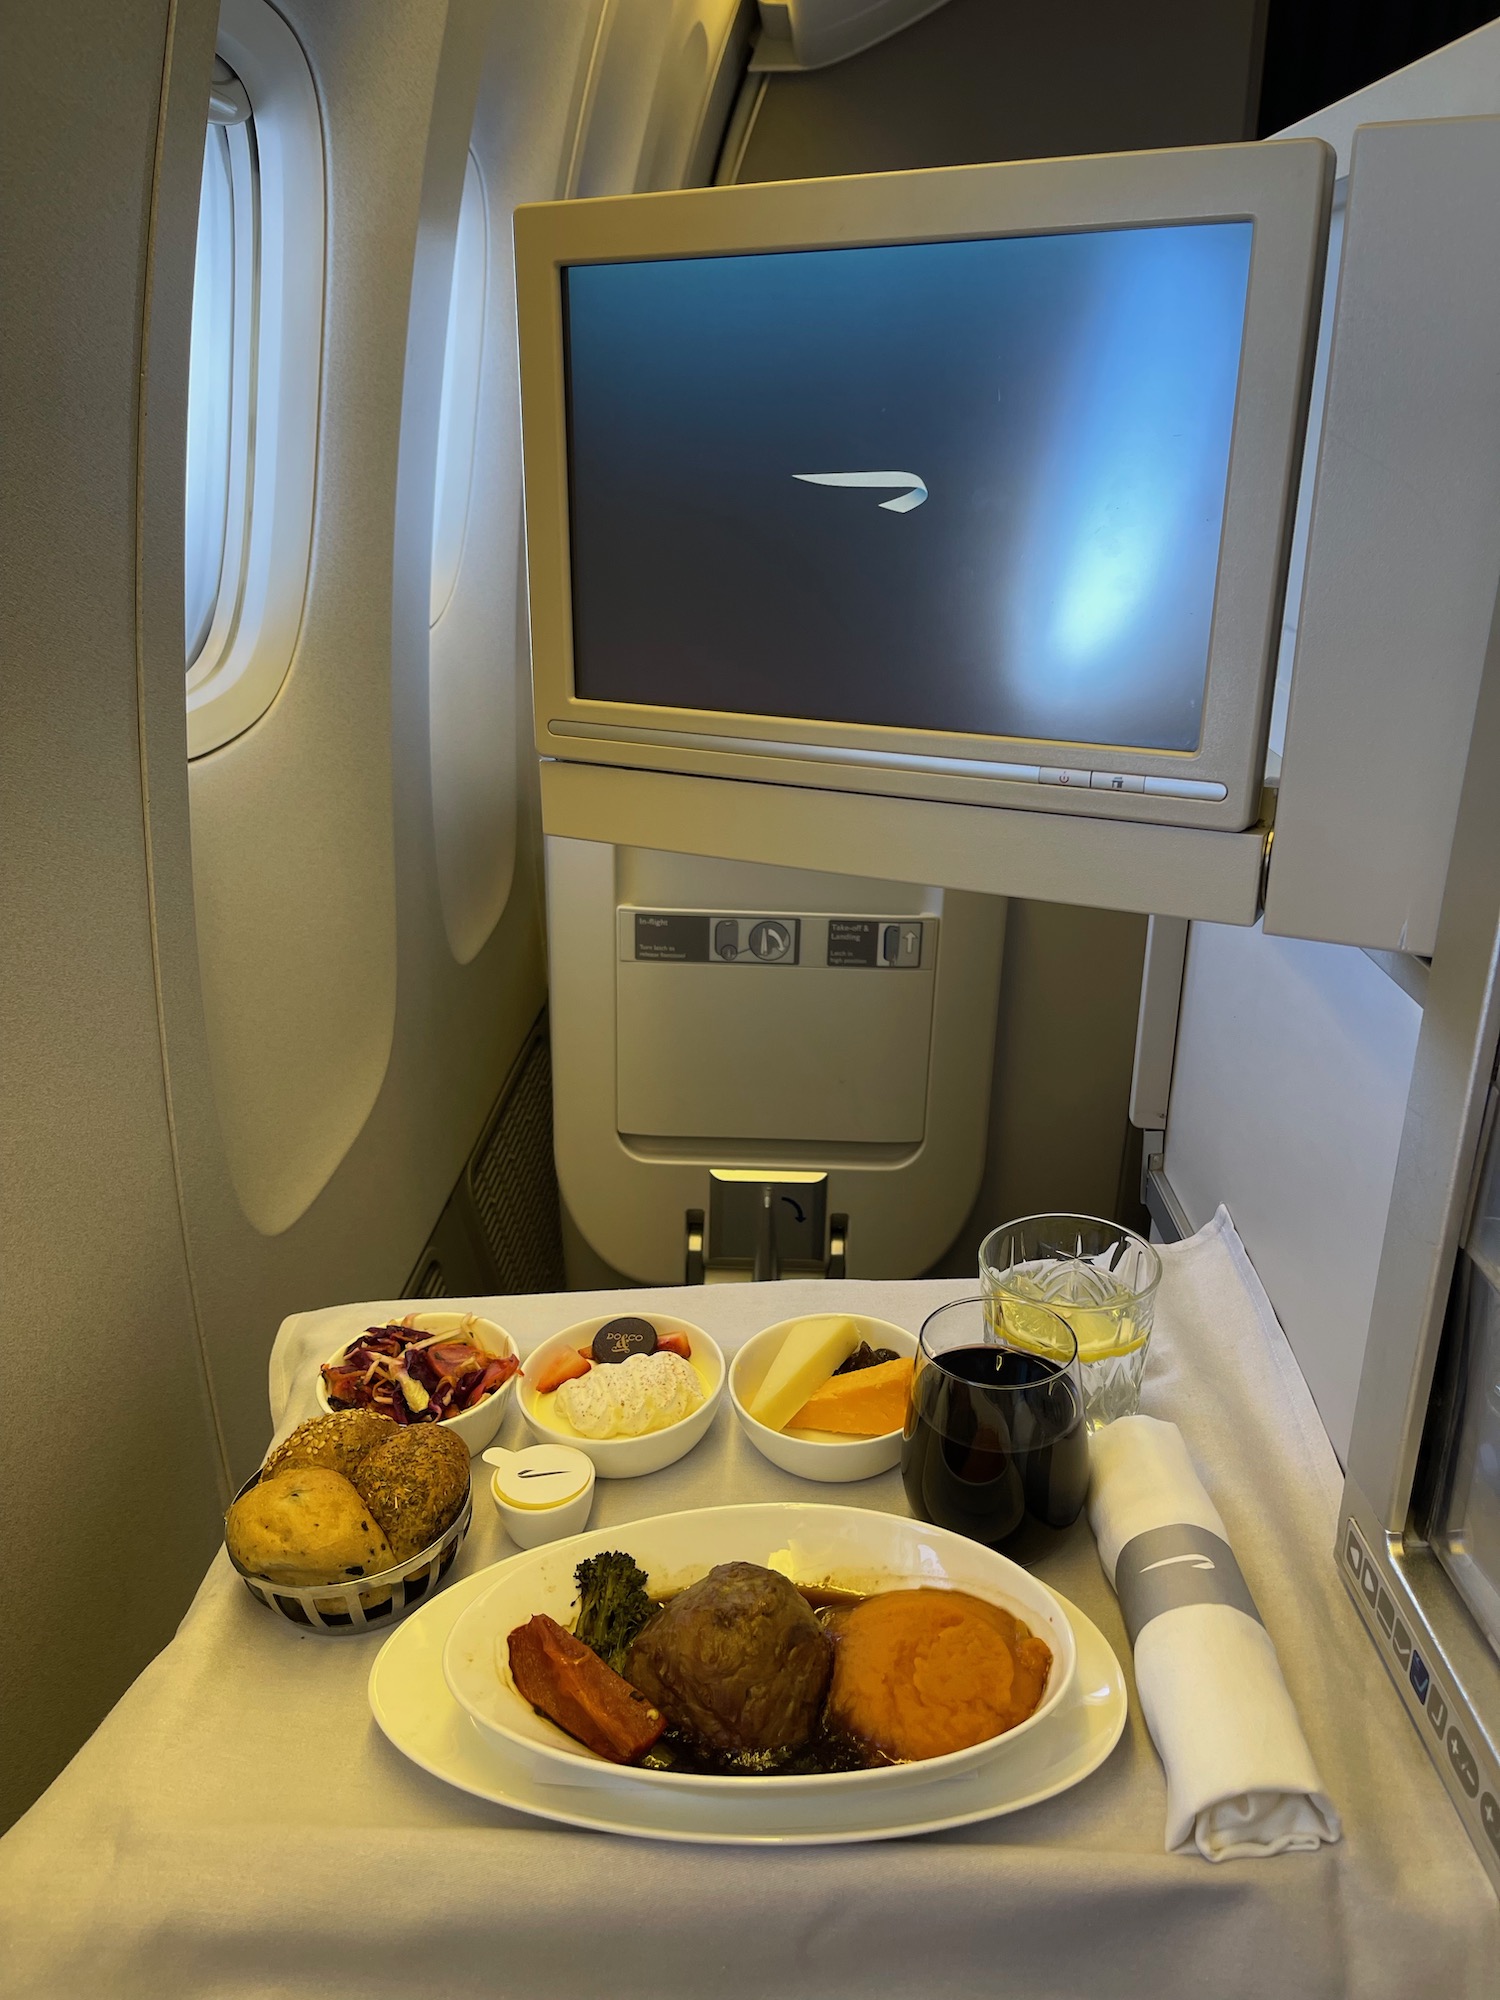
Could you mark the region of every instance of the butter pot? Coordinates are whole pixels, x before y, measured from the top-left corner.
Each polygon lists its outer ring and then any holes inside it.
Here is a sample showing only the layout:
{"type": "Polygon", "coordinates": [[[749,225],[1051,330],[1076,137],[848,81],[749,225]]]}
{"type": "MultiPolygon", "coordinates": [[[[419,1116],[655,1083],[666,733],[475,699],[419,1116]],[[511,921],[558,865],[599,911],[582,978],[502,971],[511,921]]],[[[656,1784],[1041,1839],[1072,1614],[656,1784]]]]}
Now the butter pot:
{"type": "Polygon", "coordinates": [[[508,1535],[520,1548],[529,1549],[580,1533],[586,1527],[592,1506],[596,1474],[594,1464],[583,1452],[564,1446],[538,1445],[516,1452],[497,1447],[484,1451],[483,1460],[491,1469],[490,1493],[508,1535]]]}

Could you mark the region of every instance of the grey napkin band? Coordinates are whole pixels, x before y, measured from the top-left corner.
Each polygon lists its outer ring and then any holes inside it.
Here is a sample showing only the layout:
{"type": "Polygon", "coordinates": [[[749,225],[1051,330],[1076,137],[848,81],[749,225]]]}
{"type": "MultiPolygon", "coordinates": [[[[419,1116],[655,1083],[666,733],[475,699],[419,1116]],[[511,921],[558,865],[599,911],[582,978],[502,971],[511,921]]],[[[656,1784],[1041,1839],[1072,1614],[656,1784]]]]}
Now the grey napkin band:
{"type": "Polygon", "coordinates": [[[1193,1604],[1228,1604],[1263,1624],[1231,1547],[1218,1535],[1193,1524],[1172,1524],[1143,1532],[1124,1544],[1118,1555],[1114,1583],[1132,1648],[1145,1624],[1165,1612],[1193,1604]]]}

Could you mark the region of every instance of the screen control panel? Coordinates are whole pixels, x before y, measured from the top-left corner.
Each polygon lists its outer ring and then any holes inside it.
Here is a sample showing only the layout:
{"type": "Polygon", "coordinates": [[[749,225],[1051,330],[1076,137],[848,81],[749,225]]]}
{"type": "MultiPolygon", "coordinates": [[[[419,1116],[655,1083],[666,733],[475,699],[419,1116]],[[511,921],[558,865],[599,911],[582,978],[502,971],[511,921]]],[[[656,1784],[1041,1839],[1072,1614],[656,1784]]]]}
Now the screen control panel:
{"type": "Polygon", "coordinates": [[[830,915],[768,911],[735,913],[623,908],[618,909],[619,958],[625,962],[742,966],[769,966],[852,971],[914,971],[933,968],[939,919],[927,916],[830,915]]]}

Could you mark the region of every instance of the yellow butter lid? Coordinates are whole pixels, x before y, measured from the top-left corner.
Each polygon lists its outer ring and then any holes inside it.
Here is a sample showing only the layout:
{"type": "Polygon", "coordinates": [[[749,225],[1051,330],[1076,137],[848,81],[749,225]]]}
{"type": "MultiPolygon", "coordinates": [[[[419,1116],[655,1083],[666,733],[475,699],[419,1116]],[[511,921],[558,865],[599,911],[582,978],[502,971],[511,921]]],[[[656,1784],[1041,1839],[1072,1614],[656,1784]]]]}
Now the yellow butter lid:
{"type": "Polygon", "coordinates": [[[584,1453],[565,1446],[544,1444],[513,1452],[495,1446],[484,1453],[485,1462],[493,1468],[493,1489],[498,1499],[516,1509],[541,1511],[565,1504],[584,1492],[593,1477],[593,1463],[584,1453]]]}

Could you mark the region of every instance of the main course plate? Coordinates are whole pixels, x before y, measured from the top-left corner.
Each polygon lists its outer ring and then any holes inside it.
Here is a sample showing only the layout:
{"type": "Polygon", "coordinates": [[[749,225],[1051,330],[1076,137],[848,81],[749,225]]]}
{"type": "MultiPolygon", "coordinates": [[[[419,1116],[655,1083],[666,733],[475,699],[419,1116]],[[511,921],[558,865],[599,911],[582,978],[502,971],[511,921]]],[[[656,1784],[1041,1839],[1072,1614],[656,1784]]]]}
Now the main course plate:
{"type": "Polygon", "coordinates": [[[498,1565],[450,1586],[393,1632],[373,1663],[367,1690],[376,1723],[395,1748],[423,1770],[472,1796],[539,1818],[600,1832],[692,1844],[789,1846],[866,1842],[955,1828],[1011,1814],[1051,1798],[1083,1781],[1109,1757],[1124,1727],[1128,1707],[1123,1673],[1105,1637],[1077,1608],[1061,1599],[1075,1634],[1078,1663],[1065,1701],[1008,1755],[945,1778],[914,1782],[893,1793],[861,1792],[784,1796],[760,1788],[744,1799],[635,1786],[614,1788],[545,1783],[532,1760],[482,1732],[446,1688],[442,1662],[449,1635],[459,1619],[495,1582],[498,1565]]]}
{"type": "Polygon", "coordinates": [[[466,1610],[453,1627],[443,1661],[448,1689],[483,1732],[528,1761],[549,1782],[714,1793],[740,1801],[755,1793],[889,1792],[1017,1752],[1065,1700],[1075,1671],[1074,1633],[1057,1597],[1032,1574],[977,1542],[904,1516],[831,1504],[772,1502],[724,1505],[650,1517],[554,1543],[494,1569],[491,1590],[466,1610]],[[575,1571],[579,1561],[611,1549],[625,1549],[649,1575],[652,1595],[668,1594],[704,1576],[717,1564],[739,1561],[778,1571],[799,1585],[876,1592],[918,1586],[955,1589],[1001,1605],[1051,1647],[1052,1667],[1040,1706],[1006,1733],[939,1757],[854,1771],[790,1776],[734,1776],[637,1768],[601,1758],[540,1714],[518,1690],[510,1672],[506,1635],[541,1611],[571,1629],[578,1606],[575,1571]]]}

